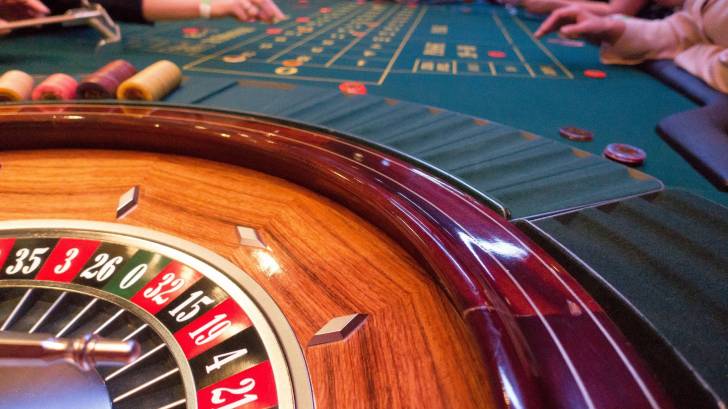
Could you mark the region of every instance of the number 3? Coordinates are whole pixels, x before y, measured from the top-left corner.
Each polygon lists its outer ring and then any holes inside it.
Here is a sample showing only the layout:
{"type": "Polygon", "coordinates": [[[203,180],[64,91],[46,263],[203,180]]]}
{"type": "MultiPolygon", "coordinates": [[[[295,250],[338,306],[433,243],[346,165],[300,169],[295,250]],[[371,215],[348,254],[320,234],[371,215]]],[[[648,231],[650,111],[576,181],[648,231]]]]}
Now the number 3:
{"type": "Polygon", "coordinates": [[[78,248],[71,248],[65,253],[66,257],[63,265],[58,265],[53,269],[54,273],[60,275],[67,271],[71,266],[73,260],[77,257],[80,252],[78,248]]]}

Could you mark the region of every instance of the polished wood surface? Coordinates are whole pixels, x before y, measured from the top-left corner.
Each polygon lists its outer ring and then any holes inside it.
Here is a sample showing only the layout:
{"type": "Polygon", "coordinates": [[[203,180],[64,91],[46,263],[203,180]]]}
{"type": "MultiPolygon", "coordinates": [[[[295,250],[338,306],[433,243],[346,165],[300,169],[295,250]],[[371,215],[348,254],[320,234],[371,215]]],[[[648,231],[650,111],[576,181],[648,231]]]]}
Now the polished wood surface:
{"type": "MultiPolygon", "coordinates": [[[[432,303],[448,302],[467,324],[468,336],[460,342],[473,342],[479,351],[480,364],[486,375],[476,377],[479,396],[459,395],[455,407],[478,401],[481,407],[512,408],[597,408],[668,409],[674,406],[643,361],[603,310],[563,267],[505,219],[428,168],[408,160],[382,146],[373,147],[353,137],[282,120],[185,108],[99,104],[14,105],[0,107],[0,149],[7,152],[29,150],[39,153],[54,149],[110,149],[111,160],[126,150],[197,158],[254,170],[289,181],[337,203],[385,233],[425,269],[423,274],[446,298],[433,298],[432,303]]],[[[188,208],[187,202],[206,207],[205,195],[174,197],[174,192],[159,195],[155,199],[172,208],[188,208]]],[[[223,240],[204,224],[223,226],[225,219],[205,219],[206,213],[190,218],[199,224],[188,227],[209,240],[223,240]]],[[[355,370],[367,379],[365,392],[372,396],[379,394],[372,358],[359,370],[347,363],[347,371],[355,370]]],[[[403,389],[386,389],[386,405],[397,403],[400,394],[416,393],[433,400],[418,388],[420,372],[403,389]]],[[[345,293],[347,301],[376,297],[371,291],[362,294],[361,287],[345,293]]],[[[438,391],[434,402],[418,402],[433,407],[448,407],[452,401],[441,397],[448,394],[438,391]]],[[[448,355],[450,344],[428,341],[434,354],[448,355]]],[[[360,405],[349,391],[363,388],[345,385],[345,407],[360,405]]],[[[329,391],[339,376],[329,370],[323,390],[329,391]]],[[[313,213],[294,215],[301,220],[326,220],[313,213]]],[[[470,380],[446,380],[447,384],[465,383],[464,393],[471,393],[470,380]]],[[[161,227],[173,231],[181,228],[171,220],[161,227]]],[[[250,254],[258,263],[267,261],[263,254],[250,254]]],[[[186,190],[186,181],[176,181],[178,191],[186,190]]],[[[416,308],[419,304],[400,300],[405,307],[416,308]]],[[[310,244],[306,258],[319,249],[310,244]]],[[[382,277],[398,284],[391,272],[382,277]]],[[[427,321],[424,326],[441,325],[439,321],[427,321]]],[[[58,212],[66,211],[64,203],[57,203],[58,212]]],[[[405,325],[389,319],[385,325],[405,325]]],[[[406,361],[406,368],[422,363],[406,361]]],[[[360,404],[367,407],[375,404],[365,400],[360,404]]],[[[465,332],[452,331],[452,339],[465,332]]],[[[59,201],[77,200],[72,197],[61,197],[59,201]]],[[[77,204],[95,210],[93,204],[77,204]]],[[[275,275],[263,268],[265,276],[275,275]]],[[[102,169],[113,173],[114,166],[102,169]]],[[[313,278],[317,272],[305,271],[313,278]]],[[[362,349],[376,351],[375,346],[362,349]]]]}
{"type": "Polygon", "coordinates": [[[115,210],[119,197],[133,185],[141,186],[139,206],[118,222],[146,227],[187,239],[215,251],[241,267],[268,291],[288,318],[306,355],[318,408],[398,408],[421,407],[464,408],[487,407],[492,396],[476,343],[459,312],[430,274],[387,235],[337,203],[284,180],[236,166],[171,155],[97,150],[49,150],[0,152],[0,219],[43,218],[63,218],[116,221],[115,210]],[[313,334],[331,318],[357,312],[370,314],[364,326],[343,342],[305,348],[313,334]],[[240,246],[235,226],[251,226],[258,231],[267,249],[240,246]]]}

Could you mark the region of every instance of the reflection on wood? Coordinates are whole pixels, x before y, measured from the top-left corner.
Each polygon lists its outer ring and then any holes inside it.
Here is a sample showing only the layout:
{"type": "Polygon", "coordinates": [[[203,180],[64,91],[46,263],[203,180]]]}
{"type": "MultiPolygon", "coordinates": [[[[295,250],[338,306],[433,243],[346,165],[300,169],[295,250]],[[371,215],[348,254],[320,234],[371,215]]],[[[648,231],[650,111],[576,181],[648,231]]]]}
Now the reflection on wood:
{"type": "Polygon", "coordinates": [[[287,316],[301,344],[305,346],[315,333],[333,317],[359,312],[369,314],[368,322],[344,342],[305,348],[318,408],[390,408],[421,407],[476,408],[491,400],[481,358],[463,320],[431,276],[387,236],[340,205],[283,180],[238,167],[168,155],[127,152],[63,150],[33,152],[1,152],[0,193],[4,199],[0,209],[0,219],[43,218],[67,218],[115,222],[119,197],[132,186],[140,186],[138,207],[120,222],[153,229],[191,240],[218,253],[237,264],[267,290],[287,316]],[[255,229],[266,248],[241,246],[236,226],[246,226],[255,229]]]}

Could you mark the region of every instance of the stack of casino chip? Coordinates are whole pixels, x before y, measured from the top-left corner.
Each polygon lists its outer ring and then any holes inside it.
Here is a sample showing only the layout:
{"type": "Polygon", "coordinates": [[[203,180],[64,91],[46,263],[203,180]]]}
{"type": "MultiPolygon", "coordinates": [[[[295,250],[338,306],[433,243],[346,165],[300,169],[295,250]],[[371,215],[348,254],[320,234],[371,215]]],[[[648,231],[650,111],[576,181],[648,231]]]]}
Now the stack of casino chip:
{"type": "Polygon", "coordinates": [[[32,100],[70,100],[75,98],[78,83],[74,78],[68,75],[60,73],[56,73],[48,77],[32,90],[32,100]]]}
{"type": "Polygon", "coordinates": [[[136,73],[136,68],[127,61],[119,59],[111,62],[107,64],[95,72],[84,78],[77,88],[77,94],[80,99],[114,99],[119,85],[136,73]]]}
{"type": "Polygon", "coordinates": [[[151,65],[122,83],[117,90],[117,98],[121,100],[137,100],[154,101],[162,99],[180,84],[182,77],[182,73],[179,67],[170,61],[166,60],[161,60],[151,65]]]}
{"type": "Polygon", "coordinates": [[[0,102],[17,101],[26,100],[30,98],[34,82],[33,78],[28,74],[24,72],[16,70],[12,70],[4,73],[0,78],[0,102]]]}

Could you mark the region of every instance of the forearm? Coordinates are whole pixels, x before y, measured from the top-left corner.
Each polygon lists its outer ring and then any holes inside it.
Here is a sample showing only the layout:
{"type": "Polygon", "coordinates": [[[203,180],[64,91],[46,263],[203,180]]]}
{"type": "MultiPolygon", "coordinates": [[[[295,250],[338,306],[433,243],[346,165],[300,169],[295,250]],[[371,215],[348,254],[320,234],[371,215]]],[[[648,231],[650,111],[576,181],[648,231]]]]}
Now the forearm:
{"type": "Polygon", "coordinates": [[[711,44],[697,44],[687,49],[675,57],[676,64],[692,74],[700,78],[714,88],[726,93],[728,93],[728,48],[723,48],[719,46],[711,44]]]}
{"type": "Polygon", "coordinates": [[[142,11],[145,19],[149,21],[168,20],[193,19],[200,17],[200,0],[142,0],[142,11]]]}
{"type": "Polygon", "coordinates": [[[602,52],[602,59],[604,63],[636,64],[646,60],[655,59],[672,59],[683,50],[696,43],[699,39],[698,27],[689,15],[681,12],[663,20],[652,21],[634,18],[624,18],[625,31],[613,45],[603,43],[602,52]]]}

